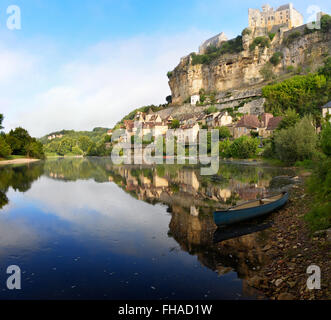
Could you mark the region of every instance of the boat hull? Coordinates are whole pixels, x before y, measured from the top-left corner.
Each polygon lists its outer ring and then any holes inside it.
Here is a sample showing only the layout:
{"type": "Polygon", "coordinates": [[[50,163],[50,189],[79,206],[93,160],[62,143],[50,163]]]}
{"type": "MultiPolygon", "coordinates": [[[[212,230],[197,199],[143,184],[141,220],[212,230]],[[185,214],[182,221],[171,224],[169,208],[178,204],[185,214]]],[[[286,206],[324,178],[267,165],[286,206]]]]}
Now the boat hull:
{"type": "Polygon", "coordinates": [[[249,220],[266,215],[282,207],[287,203],[288,199],[288,193],[285,193],[282,198],[274,202],[255,207],[245,209],[228,211],[220,211],[214,212],[214,221],[217,226],[221,226],[228,225],[245,221],[249,220]]]}

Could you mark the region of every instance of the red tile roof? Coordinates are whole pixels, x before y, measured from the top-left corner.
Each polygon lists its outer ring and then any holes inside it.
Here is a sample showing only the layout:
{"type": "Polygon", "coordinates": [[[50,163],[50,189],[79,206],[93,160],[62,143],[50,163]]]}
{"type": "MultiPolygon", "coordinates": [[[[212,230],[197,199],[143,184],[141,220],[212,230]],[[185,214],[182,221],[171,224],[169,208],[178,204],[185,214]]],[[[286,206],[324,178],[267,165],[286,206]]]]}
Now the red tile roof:
{"type": "Polygon", "coordinates": [[[280,117],[275,117],[270,119],[269,122],[267,129],[268,130],[272,131],[276,129],[279,125],[283,118],[284,117],[278,116],[280,117]]]}
{"type": "Polygon", "coordinates": [[[236,127],[256,128],[259,128],[261,124],[258,118],[258,116],[254,115],[244,115],[238,123],[237,123],[236,127]]]}

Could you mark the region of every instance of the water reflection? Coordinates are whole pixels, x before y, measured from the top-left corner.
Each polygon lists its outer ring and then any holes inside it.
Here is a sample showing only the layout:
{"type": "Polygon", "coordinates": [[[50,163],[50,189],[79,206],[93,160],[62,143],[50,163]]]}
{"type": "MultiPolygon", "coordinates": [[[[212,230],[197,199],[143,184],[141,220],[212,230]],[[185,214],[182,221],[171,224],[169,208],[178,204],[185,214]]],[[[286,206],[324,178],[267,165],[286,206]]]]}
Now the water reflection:
{"type": "MultiPolygon", "coordinates": [[[[0,168],[1,211],[0,216],[0,256],[3,263],[18,263],[33,274],[39,274],[39,278],[32,281],[31,276],[25,277],[31,286],[15,298],[39,298],[46,294],[50,298],[106,298],[119,299],[184,298],[199,299],[203,298],[222,299],[255,296],[246,282],[265,261],[263,250],[268,231],[254,225],[248,230],[227,230],[220,233],[213,222],[212,211],[256,198],[273,191],[272,178],[282,175],[294,175],[290,171],[260,166],[247,166],[232,164],[221,164],[219,172],[216,176],[201,176],[199,167],[186,165],[162,166],[115,166],[107,159],[97,158],[93,159],[60,159],[24,166],[0,168]],[[75,273],[75,277],[69,281],[67,275],[75,273]],[[35,285],[43,283],[43,290],[35,285]]],[[[0,298],[13,298],[12,293],[0,293],[0,298]]]]}

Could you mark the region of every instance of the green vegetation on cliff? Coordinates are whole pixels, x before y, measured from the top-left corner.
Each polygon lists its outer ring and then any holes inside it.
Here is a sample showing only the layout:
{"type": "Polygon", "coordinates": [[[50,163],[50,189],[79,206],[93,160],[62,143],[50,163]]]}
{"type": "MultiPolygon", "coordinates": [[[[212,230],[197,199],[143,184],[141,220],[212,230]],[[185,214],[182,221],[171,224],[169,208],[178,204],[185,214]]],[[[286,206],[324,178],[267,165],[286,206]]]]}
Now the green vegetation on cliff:
{"type": "Polygon", "coordinates": [[[325,62],[324,66],[316,73],[302,76],[296,76],[276,84],[266,86],[262,90],[263,95],[266,99],[266,111],[274,114],[275,115],[280,115],[288,109],[293,109],[302,116],[306,114],[312,114],[317,121],[321,118],[321,112],[320,107],[331,100],[331,58],[328,58],[325,62]]]}
{"type": "Polygon", "coordinates": [[[205,64],[209,64],[213,62],[214,60],[227,53],[232,54],[241,52],[243,49],[242,36],[239,36],[234,39],[232,39],[223,43],[220,48],[218,48],[214,46],[209,46],[207,49],[205,54],[198,54],[194,53],[191,55],[192,59],[192,65],[205,64]]]}

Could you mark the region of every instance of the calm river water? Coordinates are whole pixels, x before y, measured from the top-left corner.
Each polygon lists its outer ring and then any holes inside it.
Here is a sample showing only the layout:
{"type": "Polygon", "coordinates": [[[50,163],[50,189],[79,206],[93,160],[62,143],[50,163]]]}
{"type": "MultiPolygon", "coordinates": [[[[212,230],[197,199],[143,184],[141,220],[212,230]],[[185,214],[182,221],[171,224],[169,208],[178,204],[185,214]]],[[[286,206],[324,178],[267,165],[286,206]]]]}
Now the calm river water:
{"type": "MultiPolygon", "coordinates": [[[[218,174],[214,176],[200,176],[200,170],[195,166],[114,166],[108,158],[91,159],[59,159],[19,166],[0,167],[0,299],[250,299],[259,296],[248,286],[247,281],[264,262],[263,249],[268,229],[220,242],[214,240],[222,237],[216,230],[212,217],[213,209],[227,207],[277,191],[279,186],[273,178],[284,175],[294,175],[291,171],[259,165],[222,163],[218,174]],[[6,268],[10,265],[18,265],[22,272],[22,290],[11,291],[6,288],[6,268]]],[[[259,221],[249,224],[254,227],[266,221],[259,221]]]]}

